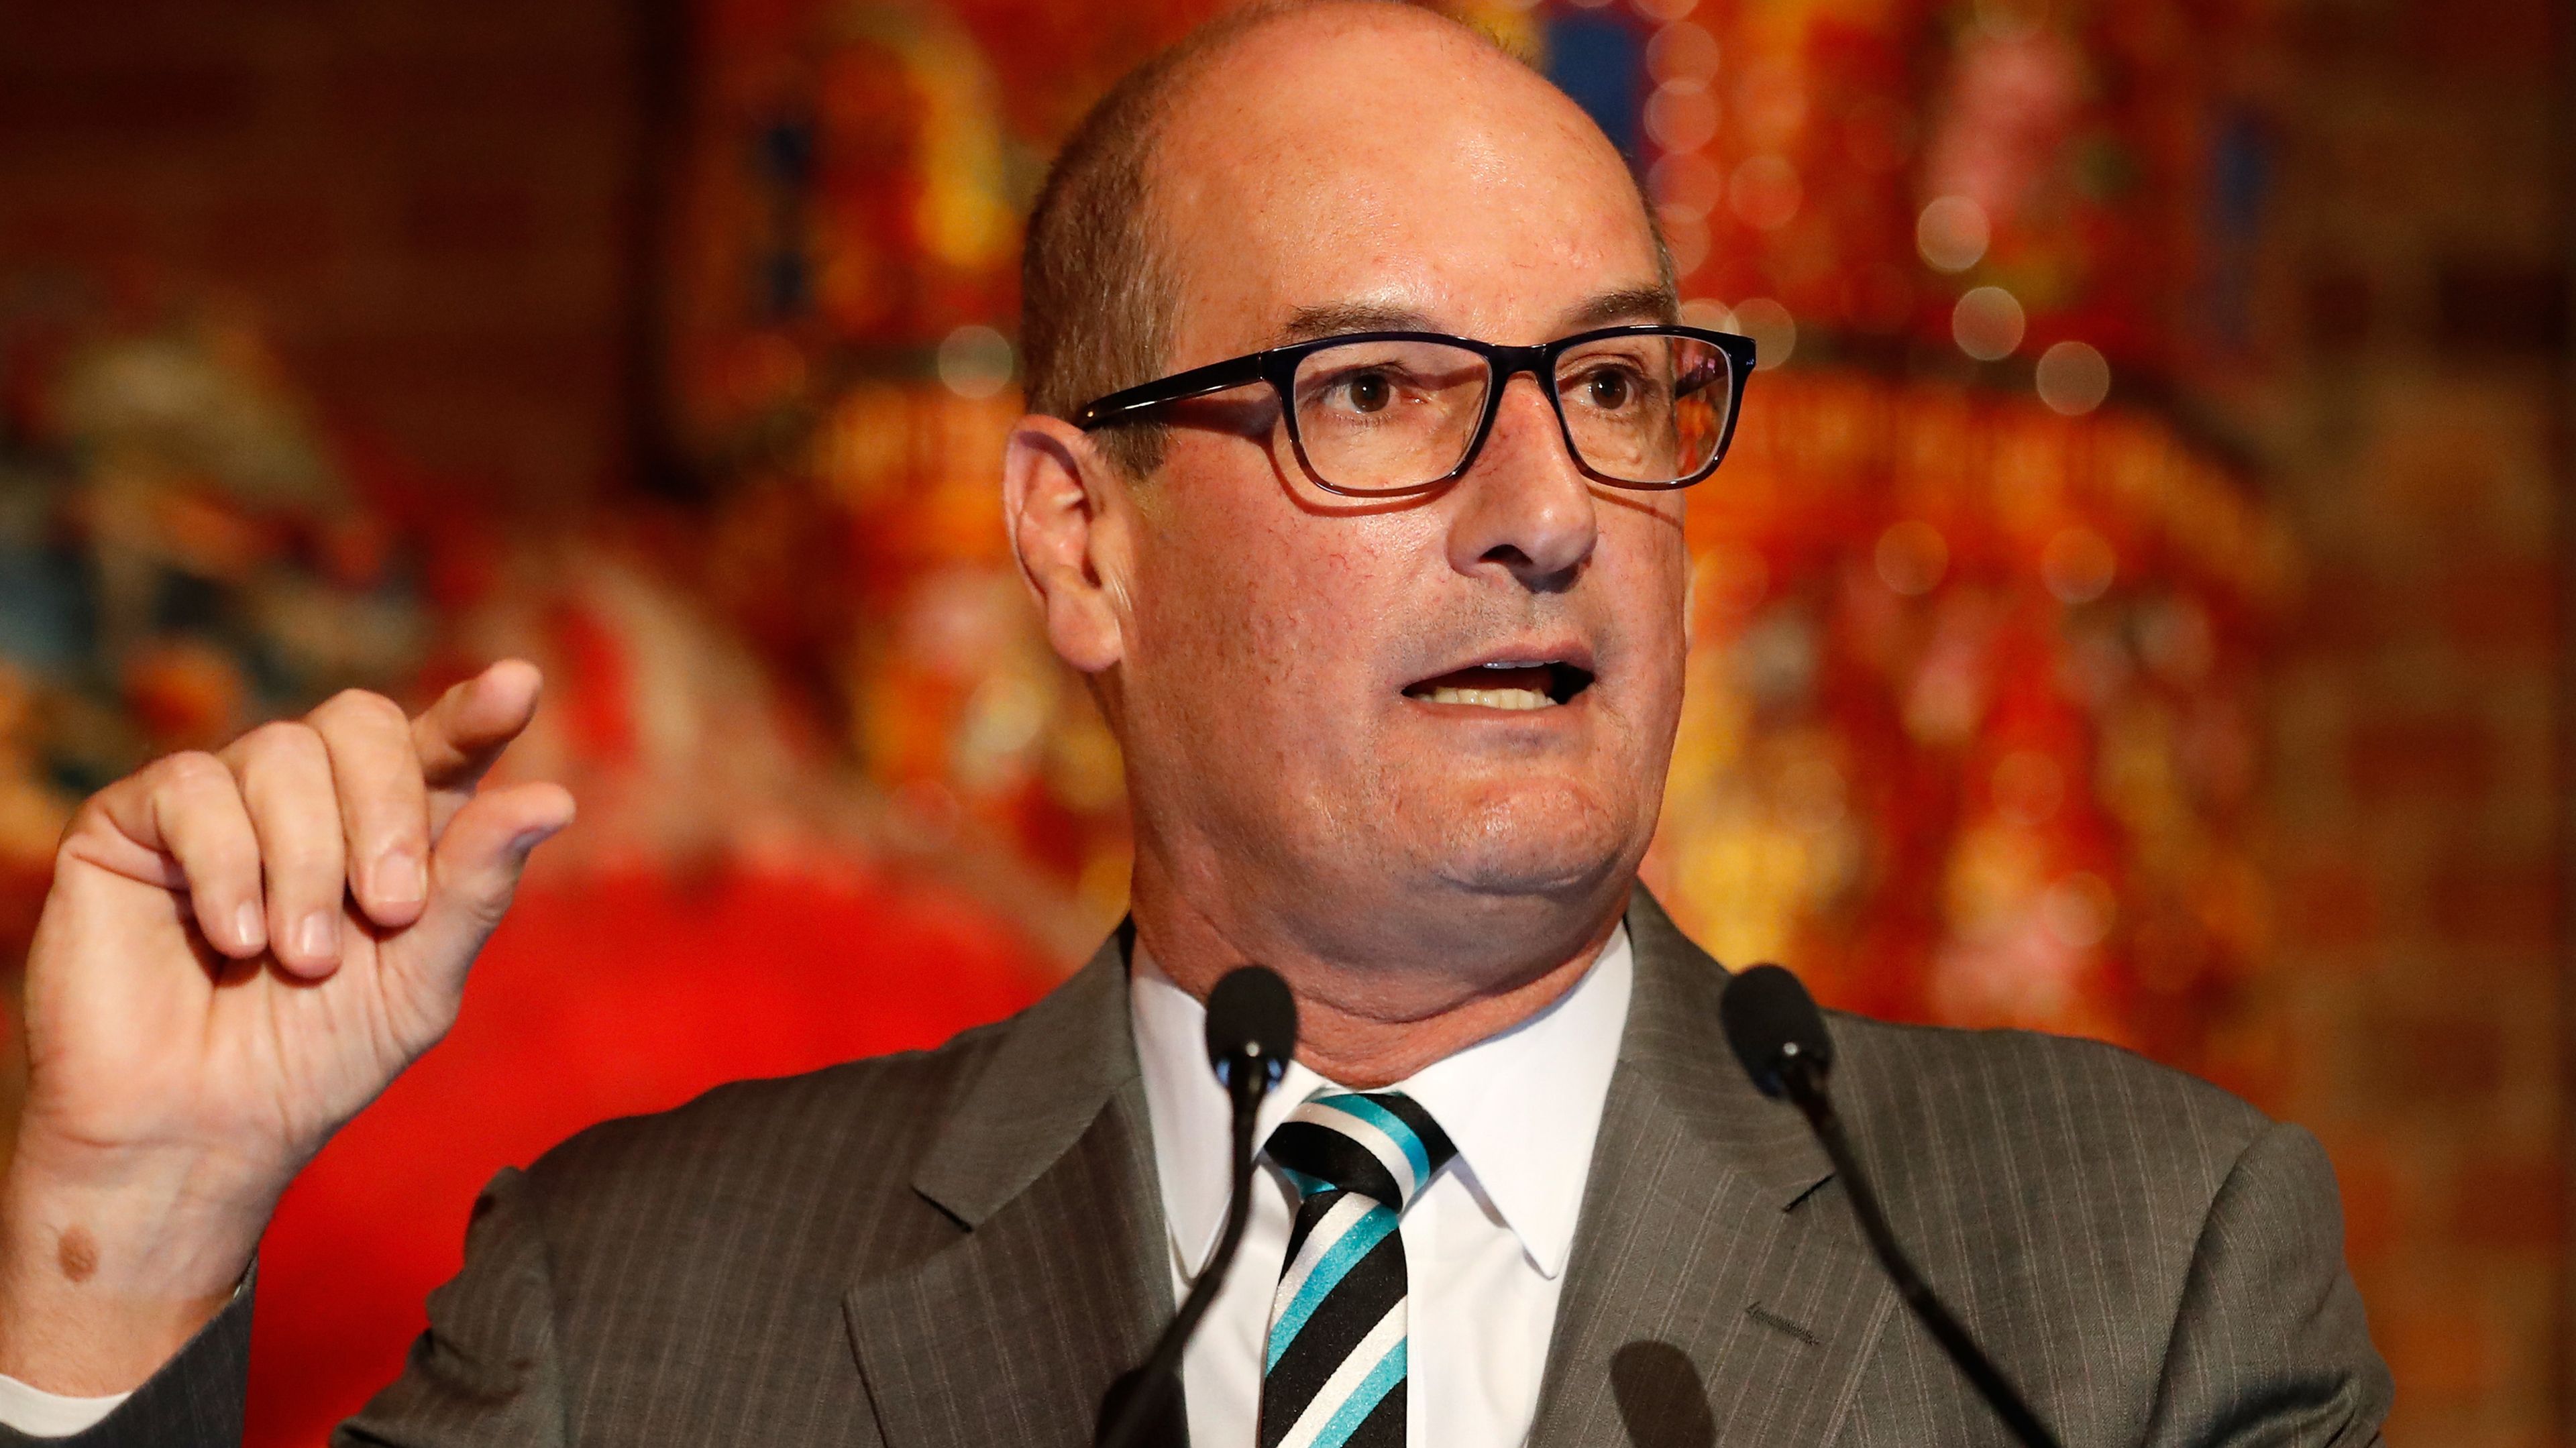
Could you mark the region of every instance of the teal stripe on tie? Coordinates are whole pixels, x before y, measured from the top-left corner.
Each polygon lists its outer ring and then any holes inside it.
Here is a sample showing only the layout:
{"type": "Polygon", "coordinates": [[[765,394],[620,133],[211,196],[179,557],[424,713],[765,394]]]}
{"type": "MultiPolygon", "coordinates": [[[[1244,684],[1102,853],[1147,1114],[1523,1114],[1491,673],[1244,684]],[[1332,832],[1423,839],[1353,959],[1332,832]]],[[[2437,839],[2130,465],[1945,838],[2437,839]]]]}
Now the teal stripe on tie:
{"type": "Polygon", "coordinates": [[[1323,1098],[1319,1103],[1366,1121],[1377,1127],[1401,1146],[1413,1168],[1416,1192],[1427,1184],[1431,1169],[1427,1151],[1414,1129],[1379,1103],[1364,1095],[1352,1094],[1323,1098]]]}
{"type": "Polygon", "coordinates": [[[1386,1207],[1373,1204],[1327,1251],[1271,1328],[1264,1370],[1265,1375],[1274,1366],[1327,1295],[1363,1257],[1397,1227],[1397,1213],[1386,1207]]]}
{"type": "Polygon", "coordinates": [[[1323,1427],[1314,1441],[1313,1448],[1340,1448],[1358,1429],[1398,1382],[1404,1381],[1407,1371],[1407,1341],[1399,1340],[1323,1427]]]}
{"type": "Polygon", "coordinates": [[[1290,1167],[1280,1166],[1282,1172],[1298,1190],[1301,1200],[1319,1193],[1339,1189],[1323,1179],[1290,1167]]]}

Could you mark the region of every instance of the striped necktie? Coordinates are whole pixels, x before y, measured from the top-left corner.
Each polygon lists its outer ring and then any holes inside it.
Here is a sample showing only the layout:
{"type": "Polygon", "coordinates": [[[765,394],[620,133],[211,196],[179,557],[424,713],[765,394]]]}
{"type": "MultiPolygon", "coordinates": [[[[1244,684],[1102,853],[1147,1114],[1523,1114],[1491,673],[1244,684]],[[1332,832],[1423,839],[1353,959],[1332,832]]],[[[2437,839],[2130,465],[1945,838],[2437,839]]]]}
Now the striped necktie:
{"type": "Polygon", "coordinates": [[[1271,1313],[1261,1403],[1260,1448],[1401,1448],[1406,1439],[1407,1273],[1398,1223],[1403,1208],[1454,1154],[1454,1147],[1427,1112],[1400,1092],[1325,1093],[1303,1103],[1271,1134],[1265,1150],[1301,1195],[1271,1313]]]}

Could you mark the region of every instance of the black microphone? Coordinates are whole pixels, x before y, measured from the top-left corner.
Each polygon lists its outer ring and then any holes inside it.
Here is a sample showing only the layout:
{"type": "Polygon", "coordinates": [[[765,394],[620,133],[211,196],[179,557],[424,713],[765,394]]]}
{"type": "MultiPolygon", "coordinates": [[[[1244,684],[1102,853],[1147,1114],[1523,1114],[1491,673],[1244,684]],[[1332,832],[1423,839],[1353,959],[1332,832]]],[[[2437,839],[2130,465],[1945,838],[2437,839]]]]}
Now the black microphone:
{"type": "Polygon", "coordinates": [[[1294,1054],[1298,1014],[1289,988],[1275,972],[1257,964],[1229,971],[1209,993],[1206,1015],[1206,1044],[1211,1066],[1232,1103],[1233,1149],[1229,1206],[1216,1250],[1143,1365],[1121,1376],[1105,1395],[1095,1441],[1099,1448],[1135,1448],[1184,1442],[1186,1430],[1178,1421],[1180,1360],[1187,1343],[1220,1288],[1240,1244],[1248,1214],[1257,1112],[1263,1098],[1277,1085],[1294,1054]]]}
{"type": "Polygon", "coordinates": [[[1763,963],[1731,979],[1720,1000],[1721,1025],[1730,1045],[1760,1092],[1774,1098],[1784,1095],[1802,1111],[1828,1156],[1873,1251],[1910,1308],[2025,1448],[2061,1448],[2056,1438],[1943,1303],[1896,1240],[1849,1145],[1825,1086],[1834,1053],[1820,1012],[1797,976],[1777,965],[1763,963]]]}

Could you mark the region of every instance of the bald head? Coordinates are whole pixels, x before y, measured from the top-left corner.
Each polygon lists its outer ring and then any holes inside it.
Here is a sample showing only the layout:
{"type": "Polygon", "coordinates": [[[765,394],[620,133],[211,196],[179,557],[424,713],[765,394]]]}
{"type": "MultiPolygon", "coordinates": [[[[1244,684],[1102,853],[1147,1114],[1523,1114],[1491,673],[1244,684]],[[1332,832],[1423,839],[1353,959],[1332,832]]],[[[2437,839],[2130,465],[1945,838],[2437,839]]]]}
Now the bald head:
{"type": "Polygon", "coordinates": [[[1436,333],[1519,349],[1672,317],[1670,273],[1628,167],[1579,107],[1477,33],[1417,7],[1321,0],[1238,15],[1149,66],[1106,101],[1064,153],[1031,227],[1026,340],[1034,407],[1006,449],[1003,504],[1015,551],[1059,657],[1088,675],[1122,749],[1137,851],[1130,893],[1139,946],[1192,991],[1246,958],[1282,971],[1313,1028],[1300,1054],[1343,1083],[1384,1084],[1545,1004],[1613,930],[1654,827],[1682,691],[1688,570],[1680,494],[1609,487],[1576,461],[1565,405],[1620,408],[1628,371],[1578,346],[1549,378],[1510,373],[1488,390],[1464,372],[1352,364],[1288,382],[1292,412],[1270,378],[1167,404],[1156,437],[1129,423],[1084,432],[1063,420],[1093,396],[1304,340],[1385,331],[1436,333]],[[1394,498],[1353,498],[1322,486],[1290,420],[1313,407],[1347,440],[1457,423],[1466,391],[1483,390],[1468,461],[1437,487],[1394,498]]]}
{"type": "MultiPolygon", "coordinates": [[[[1402,0],[1292,0],[1248,5],[1212,22],[1138,68],[1097,104],[1059,154],[1030,221],[1023,279],[1023,345],[1031,411],[1066,418],[1088,400],[1171,371],[1190,308],[1244,273],[1239,247],[1270,227],[1308,233],[1324,225],[1379,250],[1406,244],[1384,228],[1391,196],[1432,191],[1508,203],[1530,171],[1586,172],[1615,194],[1608,204],[1653,250],[1658,282],[1670,292],[1670,267],[1625,163],[1573,101],[1480,31],[1402,0]]],[[[1105,452],[1132,475],[1159,466],[1164,429],[1148,424],[1118,428],[1100,438],[1105,452]]],[[[1567,228],[1598,228],[1599,217],[1563,216],[1567,228]]]]}

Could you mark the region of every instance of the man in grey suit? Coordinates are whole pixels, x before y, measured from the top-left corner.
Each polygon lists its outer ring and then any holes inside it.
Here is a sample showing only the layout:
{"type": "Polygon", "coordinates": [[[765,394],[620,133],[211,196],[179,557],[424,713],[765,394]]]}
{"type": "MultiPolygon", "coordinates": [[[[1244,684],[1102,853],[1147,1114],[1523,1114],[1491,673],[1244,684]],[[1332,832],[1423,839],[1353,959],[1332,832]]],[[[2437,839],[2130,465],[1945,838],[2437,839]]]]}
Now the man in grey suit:
{"type": "MultiPolygon", "coordinates": [[[[1671,271],[1620,157],[1572,104],[1475,35],[1422,10],[1333,0],[1238,14],[1131,76],[1068,144],[1031,225],[1024,334],[1032,407],[1011,436],[1004,492],[1014,548],[1059,655],[1089,675],[1125,749],[1138,843],[1131,918],[1086,969],[1032,1010],[936,1050],[722,1089],[672,1113],[600,1126],[489,1186],[405,1374],[340,1434],[354,1444],[1076,1444],[1203,1266],[1224,1192],[1223,1100],[1191,1040],[1213,982],[1248,959],[1289,980],[1305,1024],[1297,1064],[1269,1108],[1247,1244],[1183,1368],[1191,1440],[1209,1444],[1874,1445],[2005,1441],[1867,1256],[1842,1189],[1792,1109],[1758,1096],[1716,1041],[1726,976],[1636,887],[1680,706],[1686,578],[1680,499],[1721,460],[1749,348],[1675,325],[1671,271]]],[[[571,818],[561,789],[477,784],[536,706],[534,671],[501,664],[414,719],[357,694],[208,754],[171,757],[100,793],[67,834],[28,973],[32,1087],[0,1213],[0,1443],[195,1444],[237,1437],[256,1241],[280,1190],[323,1140],[441,1034],[530,849],[571,818]]],[[[2067,1444],[2373,1443],[2391,1391],[2343,1265],[2333,1178],[2315,1141],[2210,1088],[2098,1044],[1833,1020],[1838,1101],[1905,1242],[2067,1444]]]]}

